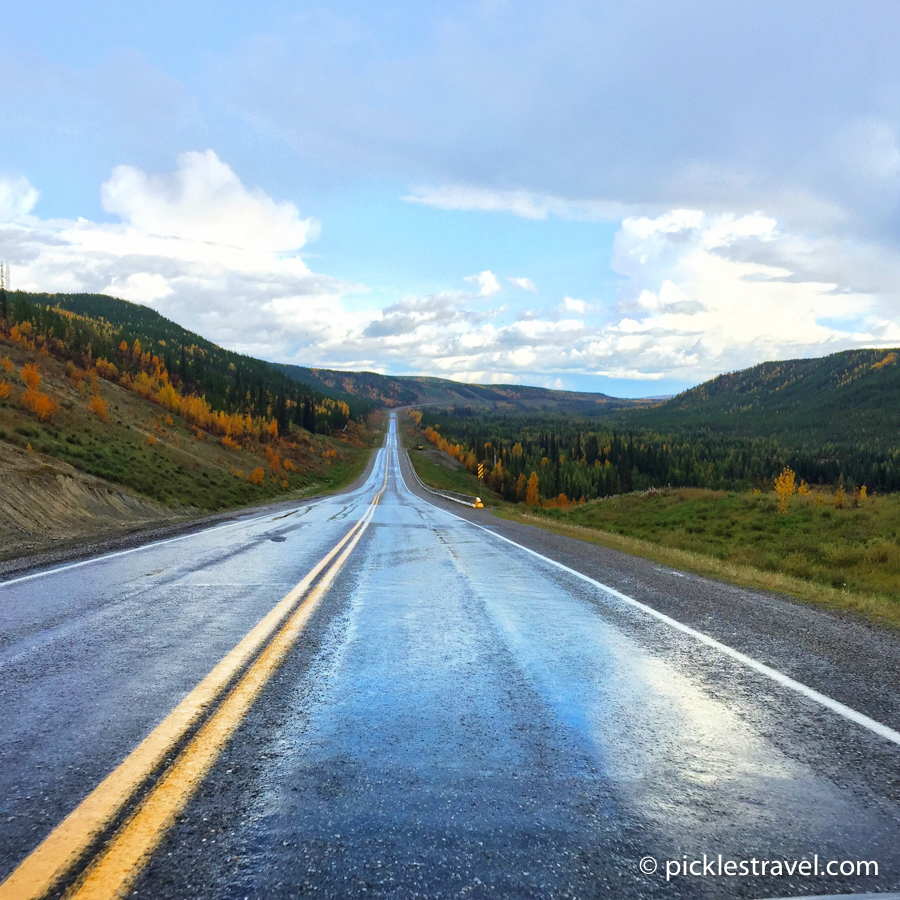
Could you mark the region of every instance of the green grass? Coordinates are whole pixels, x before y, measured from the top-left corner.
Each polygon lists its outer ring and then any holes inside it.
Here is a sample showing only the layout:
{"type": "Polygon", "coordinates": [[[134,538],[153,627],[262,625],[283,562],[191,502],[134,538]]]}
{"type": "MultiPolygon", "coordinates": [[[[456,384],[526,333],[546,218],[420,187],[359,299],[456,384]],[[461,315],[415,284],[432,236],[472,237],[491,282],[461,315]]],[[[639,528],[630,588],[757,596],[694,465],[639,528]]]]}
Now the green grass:
{"type": "Polygon", "coordinates": [[[461,466],[456,471],[435,462],[423,453],[413,449],[419,444],[430,447],[424,435],[409,424],[401,420],[398,425],[403,445],[409,450],[409,457],[414,468],[420,479],[427,485],[438,490],[444,490],[481,498],[485,506],[499,506],[503,502],[485,484],[461,466]]]}
{"type": "Polygon", "coordinates": [[[801,598],[856,611],[900,626],[900,497],[891,494],[864,501],[859,508],[834,509],[829,503],[818,505],[809,497],[794,497],[786,513],[779,513],[774,495],[684,489],[637,495],[624,495],[563,510],[530,508],[524,515],[521,507],[510,507],[505,515],[530,521],[670,565],[747,586],[786,592],[801,598]]]}
{"type": "Polygon", "coordinates": [[[424,483],[436,489],[459,493],[464,495],[481,497],[486,506],[496,506],[502,502],[478,478],[471,475],[463,468],[453,471],[431,460],[413,449],[409,454],[414,469],[424,483]]]}

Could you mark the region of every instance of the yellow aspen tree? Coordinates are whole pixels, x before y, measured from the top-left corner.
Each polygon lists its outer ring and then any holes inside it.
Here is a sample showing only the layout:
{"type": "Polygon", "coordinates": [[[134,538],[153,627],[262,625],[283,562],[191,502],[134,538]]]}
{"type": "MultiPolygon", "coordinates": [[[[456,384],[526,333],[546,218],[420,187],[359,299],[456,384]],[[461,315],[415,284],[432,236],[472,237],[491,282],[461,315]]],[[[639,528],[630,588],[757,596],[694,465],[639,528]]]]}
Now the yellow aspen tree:
{"type": "Polygon", "coordinates": [[[784,513],[787,511],[788,500],[796,492],[795,481],[795,472],[788,467],[785,467],[774,483],[775,490],[779,498],[779,512],[784,513]]]}
{"type": "Polygon", "coordinates": [[[107,414],[105,402],[102,399],[99,394],[94,394],[88,404],[88,409],[96,415],[103,421],[106,421],[107,414]]]}

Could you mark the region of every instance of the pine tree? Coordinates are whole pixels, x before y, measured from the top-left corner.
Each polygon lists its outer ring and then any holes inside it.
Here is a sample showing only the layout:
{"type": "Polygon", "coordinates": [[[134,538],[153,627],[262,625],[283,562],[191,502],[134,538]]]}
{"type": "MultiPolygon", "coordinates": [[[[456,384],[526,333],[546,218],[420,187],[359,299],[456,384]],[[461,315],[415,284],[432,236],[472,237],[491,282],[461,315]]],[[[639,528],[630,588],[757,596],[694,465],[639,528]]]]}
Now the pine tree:
{"type": "Polygon", "coordinates": [[[279,433],[283,436],[289,434],[289,422],[287,410],[286,398],[283,391],[279,393],[277,400],[277,418],[279,433]]]}
{"type": "Polygon", "coordinates": [[[316,415],[314,401],[309,396],[304,399],[304,406],[303,427],[312,434],[316,434],[316,415]]]}

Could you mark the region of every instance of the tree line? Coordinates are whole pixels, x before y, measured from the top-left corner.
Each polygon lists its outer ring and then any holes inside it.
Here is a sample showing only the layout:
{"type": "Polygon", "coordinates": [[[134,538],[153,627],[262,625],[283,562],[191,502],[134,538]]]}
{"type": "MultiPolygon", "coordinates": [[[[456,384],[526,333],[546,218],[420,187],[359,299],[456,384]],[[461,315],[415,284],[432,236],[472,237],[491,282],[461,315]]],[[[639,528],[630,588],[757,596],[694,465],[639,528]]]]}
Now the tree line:
{"type": "Polygon", "coordinates": [[[870,447],[863,442],[847,445],[825,444],[787,447],[776,438],[734,437],[702,430],[661,433],[646,429],[625,431],[601,419],[527,414],[492,414],[466,407],[443,410],[425,407],[421,412],[421,425],[430,441],[460,460],[473,475],[481,462],[486,463],[488,485],[509,502],[525,502],[532,475],[540,498],[564,504],[654,488],[689,487],[736,490],[771,489],[774,480],[787,466],[810,485],[866,485],[870,493],[900,491],[900,447],[892,450],[870,447]]]}

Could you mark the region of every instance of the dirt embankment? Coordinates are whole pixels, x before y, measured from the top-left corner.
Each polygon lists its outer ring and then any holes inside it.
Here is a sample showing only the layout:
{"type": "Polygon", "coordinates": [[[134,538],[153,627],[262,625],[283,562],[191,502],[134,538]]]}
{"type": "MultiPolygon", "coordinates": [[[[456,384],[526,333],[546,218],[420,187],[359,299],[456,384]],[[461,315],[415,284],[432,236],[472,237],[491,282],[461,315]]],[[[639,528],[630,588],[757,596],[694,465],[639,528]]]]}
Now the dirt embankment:
{"type": "Polygon", "coordinates": [[[176,511],[135,495],[122,488],[81,472],[65,463],[42,454],[23,451],[0,440],[0,560],[8,560],[128,531],[181,521],[197,515],[197,511],[187,510],[176,511]]]}

